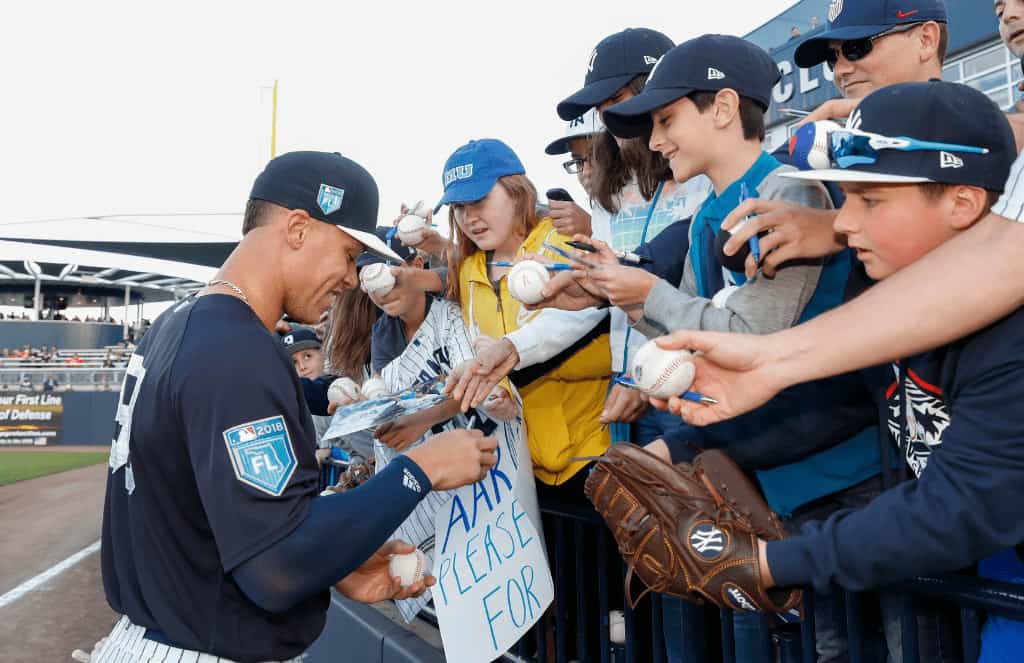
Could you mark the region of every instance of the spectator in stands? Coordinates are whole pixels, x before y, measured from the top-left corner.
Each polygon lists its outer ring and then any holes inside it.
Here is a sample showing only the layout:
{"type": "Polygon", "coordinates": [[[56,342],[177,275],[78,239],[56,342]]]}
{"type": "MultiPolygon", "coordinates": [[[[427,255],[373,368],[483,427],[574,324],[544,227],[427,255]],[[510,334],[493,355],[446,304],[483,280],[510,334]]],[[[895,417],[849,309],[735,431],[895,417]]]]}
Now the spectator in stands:
{"type": "Polygon", "coordinates": [[[58,382],[54,376],[48,374],[45,379],[43,383],[43,392],[48,394],[54,392],[57,386],[58,386],[58,382]]]}
{"type": "Polygon", "coordinates": [[[113,358],[110,349],[107,349],[105,355],[102,366],[105,368],[113,368],[114,364],[113,358]]]}
{"type": "Polygon", "coordinates": [[[3,347],[0,351],[0,359],[7,359],[11,357],[10,351],[7,347],[3,347]]]}
{"type": "Polygon", "coordinates": [[[23,391],[32,391],[32,384],[30,376],[27,374],[23,374],[20,381],[19,386],[23,391]]]}
{"type": "Polygon", "coordinates": [[[80,365],[85,363],[83,359],[79,355],[76,351],[72,357],[66,360],[66,363],[70,365],[80,365]]]}
{"type": "Polygon", "coordinates": [[[816,29],[819,25],[819,18],[816,16],[812,16],[810,20],[810,30],[812,31],[816,29]]]}
{"type": "Polygon", "coordinates": [[[791,32],[789,40],[792,41],[797,39],[801,36],[801,32],[798,26],[794,26],[791,28],[791,32]]]}

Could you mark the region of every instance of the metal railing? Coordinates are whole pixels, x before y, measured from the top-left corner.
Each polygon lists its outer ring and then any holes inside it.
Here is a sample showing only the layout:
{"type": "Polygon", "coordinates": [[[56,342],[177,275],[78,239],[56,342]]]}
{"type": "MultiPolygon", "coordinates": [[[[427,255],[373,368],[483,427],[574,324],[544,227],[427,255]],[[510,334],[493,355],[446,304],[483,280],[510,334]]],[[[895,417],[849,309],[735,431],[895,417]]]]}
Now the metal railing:
{"type": "Polygon", "coordinates": [[[126,368],[98,368],[72,367],[62,365],[49,368],[5,367],[0,369],[0,390],[21,390],[26,381],[32,391],[38,391],[49,376],[57,381],[58,389],[71,388],[118,389],[124,378],[126,368]]]}

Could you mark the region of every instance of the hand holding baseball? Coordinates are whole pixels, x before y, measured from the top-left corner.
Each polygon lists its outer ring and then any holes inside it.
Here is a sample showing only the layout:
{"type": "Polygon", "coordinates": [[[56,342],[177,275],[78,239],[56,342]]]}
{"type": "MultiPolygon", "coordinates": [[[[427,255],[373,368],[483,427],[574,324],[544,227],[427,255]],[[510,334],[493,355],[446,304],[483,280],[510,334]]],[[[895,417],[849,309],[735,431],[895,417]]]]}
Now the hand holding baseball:
{"type": "Polygon", "coordinates": [[[347,598],[365,603],[374,603],[389,599],[399,600],[419,596],[429,587],[435,584],[436,580],[432,576],[427,575],[407,586],[403,586],[401,578],[393,576],[391,572],[391,561],[393,556],[414,553],[415,547],[405,542],[394,540],[386,543],[371,556],[366,562],[335,585],[336,589],[347,598]]]}

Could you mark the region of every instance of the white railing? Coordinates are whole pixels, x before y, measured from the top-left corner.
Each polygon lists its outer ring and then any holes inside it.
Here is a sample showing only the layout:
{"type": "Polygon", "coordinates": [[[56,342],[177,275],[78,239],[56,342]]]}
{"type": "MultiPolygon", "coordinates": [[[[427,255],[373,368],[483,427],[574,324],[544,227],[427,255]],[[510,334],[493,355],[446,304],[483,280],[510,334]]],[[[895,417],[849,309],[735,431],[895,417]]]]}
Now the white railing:
{"type": "Polygon", "coordinates": [[[17,390],[25,388],[26,379],[33,391],[40,390],[45,380],[50,376],[56,380],[58,389],[114,389],[119,388],[124,378],[125,368],[88,368],[78,367],[70,368],[64,364],[53,368],[12,368],[6,366],[0,369],[0,390],[17,390]]]}

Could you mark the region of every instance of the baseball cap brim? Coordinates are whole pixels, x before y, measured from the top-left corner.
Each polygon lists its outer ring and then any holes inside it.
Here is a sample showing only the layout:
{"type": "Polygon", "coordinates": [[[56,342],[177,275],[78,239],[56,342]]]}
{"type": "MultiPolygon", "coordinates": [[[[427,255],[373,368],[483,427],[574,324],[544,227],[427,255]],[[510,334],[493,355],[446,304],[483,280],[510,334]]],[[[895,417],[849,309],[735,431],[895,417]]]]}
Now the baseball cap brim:
{"type": "Polygon", "coordinates": [[[557,113],[561,119],[567,122],[582,115],[591,109],[606,101],[638,75],[631,73],[599,80],[587,85],[558,104],[556,108],[557,113]]]}
{"type": "Polygon", "coordinates": [[[291,345],[286,348],[289,353],[292,354],[308,349],[319,349],[323,347],[320,342],[312,340],[306,340],[304,341],[300,341],[291,345]]]}
{"type": "Polygon", "coordinates": [[[809,68],[825,61],[828,54],[830,42],[860,39],[877,35],[894,27],[890,25],[869,25],[867,26],[849,26],[824,32],[799,44],[794,53],[795,64],[802,68],[809,68]]]}
{"type": "Polygon", "coordinates": [[[647,135],[653,126],[651,116],[652,112],[693,92],[694,88],[663,88],[655,89],[647,88],[639,95],[608,108],[603,113],[603,120],[605,125],[612,134],[621,138],[632,138],[647,135]]]}
{"type": "Polygon", "coordinates": [[[374,233],[361,231],[337,225],[338,229],[360,242],[364,245],[364,250],[387,261],[403,262],[402,258],[389,247],[374,233]]]}
{"type": "Polygon", "coordinates": [[[793,179],[830,182],[911,184],[931,182],[929,178],[899,175],[850,169],[823,169],[781,173],[781,176],[793,179]]]}
{"type": "Polygon", "coordinates": [[[472,203],[480,200],[487,196],[496,183],[498,178],[485,178],[458,181],[450,185],[437,205],[435,212],[442,206],[447,204],[472,203]]]}
{"type": "Polygon", "coordinates": [[[587,136],[582,134],[575,136],[568,136],[560,138],[550,143],[545,149],[545,153],[549,155],[559,155],[571,152],[570,141],[577,138],[583,138],[587,136]]]}

